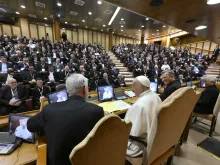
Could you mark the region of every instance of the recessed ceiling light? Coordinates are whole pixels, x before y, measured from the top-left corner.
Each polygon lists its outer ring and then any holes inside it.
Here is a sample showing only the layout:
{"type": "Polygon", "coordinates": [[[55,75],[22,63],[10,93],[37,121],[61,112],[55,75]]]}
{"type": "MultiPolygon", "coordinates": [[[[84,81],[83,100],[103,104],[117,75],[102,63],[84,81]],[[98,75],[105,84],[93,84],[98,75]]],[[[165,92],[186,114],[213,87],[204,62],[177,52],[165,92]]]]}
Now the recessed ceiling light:
{"type": "Polygon", "coordinates": [[[206,29],[208,27],[204,25],[202,25],[197,27],[196,26],[195,30],[199,30],[206,29]]]}
{"type": "Polygon", "coordinates": [[[46,23],[45,26],[48,26],[46,23]]]}
{"type": "Polygon", "coordinates": [[[121,18],[121,20],[124,20],[124,18],[121,18]]]}
{"type": "Polygon", "coordinates": [[[106,25],[103,25],[104,28],[106,25]]]}
{"type": "Polygon", "coordinates": [[[141,27],[144,28],[143,24],[141,27]]]}
{"type": "Polygon", "coordinates": [[[60,14],[58,14],[58,17],[60,17],[60,14]]]}
{"type": "Polygon", "coordinates": [[[146,16],[146,20],[149,20],[148,16],[147,18],[146,16]]]}
{"type": "Polygon", "coordinates": [[[85,28],[88,28],[86,25],[85,28]]]}
{"type": "Polygon", "coordinates": [[[153,33],[152,35],[154,35],[153,33]]]}
{"type": "Polygon", "coordinates": [[[89,15],[92,15],[92,12],[88,12],[89,15]]]}
{"type": "Polygon", "coordinates": [[[122,28],[125,26],[121,25],[122,28]]]}
{"type": "Polygon", "coordinates": [[[103,31],[102,29],[101,31],[103,31]]]}
{"type": "Polygon", "coordinates": [[[82,20],[82,22],[85,22],[85,20],[82,20]]]}
{"type": "Polygon", "coordinates": [[[123,29],[120,30],[123,31],[123,29]]]}
{"type": "Polygon", "coordinates": [[[158,31],[160,30],[155,30],[158,31]]]}
{"type": "Polygon", "coordinates": [[[58,1],[57,6],[61,7],[59,6],[61,6],[63,5],[59,2],[58,1]]]}
{"type": "Polygon", "coordinates": [[[61,28],[64,30],[65,30],[65,28],[61,28]]]}
{"type": "Polygon", "coordinates": [[[136,35],[138,35],[137,33],[136,35]]]}
{"type": "Polygon", "coordinates": [[[112,33],[114,33],[113,31],[112,33]]]}
{"type": "Polygon", "coordinates": [[[47,20],[47,17],[44,17],[45,20],[47,20]]]}
{"type": "Polygon", "coordinates": [[[96,2],[100,5],[102,4],[102,1],[101,2],[100,0],[96,2]]]}
{"type": "Polygon", "coordinates": [[[23,5],[21,5],[21,8],[27,8],[23,5]]]}
{"type": "Polygon", "coordinates": [[[207,0],[207,3],[208,5],[212,5],[220,3],[220,0],[207,0]]]}
{"type": "Polygon", "coordinates": [[[124,36],[126,36],[125,34],[124,36]]]}
{"type": "Polygon", "coordinates": [[[19,12],[15,12],[17,14],[21,14],[19,12]]]}
{"type": "Polygon", "coordinates": [[[66,25],[68,22],[65,22],[66,25]]]}
{"type": "Polygon", "coordinates": [[[164,25],[163,27],[165,28],[167,26],[164,25]]]}
{"type": "Polygon", "coordinates": [[[140,31],[142,30],[137,30],[140,31]]]}

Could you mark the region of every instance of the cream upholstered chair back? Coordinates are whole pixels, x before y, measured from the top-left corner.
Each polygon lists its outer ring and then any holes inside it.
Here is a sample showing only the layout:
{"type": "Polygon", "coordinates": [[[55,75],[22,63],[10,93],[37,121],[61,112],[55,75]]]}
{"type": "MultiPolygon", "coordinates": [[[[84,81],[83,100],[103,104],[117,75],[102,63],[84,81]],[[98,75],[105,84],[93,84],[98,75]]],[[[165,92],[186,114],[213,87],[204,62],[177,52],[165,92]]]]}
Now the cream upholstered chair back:
{"type": "Polygon", "coordinates": [[[213,112],[213,114],[217,117],[218,114],[220,110],[220,93],[219,95],[216,102],[213,112]]]}
{"type": "Polygon", "coordinates": [[[131,123],[127,123],[123,120],[121,120],[118,116],[112,115],[108,115],[104,117],[99,121],[88,135],[81,143],[74,147],[70,155],[70,159],[72,163],[72,165],[123,165],[125,164],[127,144],[132,124],[131,123]]]}
{"type": "Polygon", "coordinates": [[[181,88],[176,91],[159,105],[155,116],[154,117],[151,130],[150,131],[147,141],[148,144],[147,149],[146,159],[144,161],[144,165],[148,165],[152,164],[155,160],[170,150],[174,146],[177,144],[190,117],[192,113],[194,107],[199,97],[193,90],[194,89],[187,87],[183,87],[185,88],[181,88]]]}

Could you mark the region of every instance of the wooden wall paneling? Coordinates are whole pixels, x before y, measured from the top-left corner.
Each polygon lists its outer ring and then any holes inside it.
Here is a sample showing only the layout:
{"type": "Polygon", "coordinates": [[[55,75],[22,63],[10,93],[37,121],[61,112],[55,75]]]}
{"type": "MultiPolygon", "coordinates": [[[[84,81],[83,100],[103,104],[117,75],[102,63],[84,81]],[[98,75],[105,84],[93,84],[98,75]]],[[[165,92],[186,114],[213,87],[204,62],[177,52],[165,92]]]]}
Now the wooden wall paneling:
{"type": "Polygon", "coordinates": [[[115,37],[115,35],[113,35],[112,38],[112,45],[115,46],[116,46],[115,37]]]}
{"type": "Polygon", "coordinates": [[[93,37],[92,33],[94,32],[90,31],[89,30],[88,36],[88,40],[89,44],[93,44],[93,37]]]}
{"type": "Polygon", "coordinates": [[[97,32],[93,31],[93,44],[97,43],[95,44],[99,43],[97,41],[97,32]]]}
{"type": "Polygon", "coordinates": [[[88,31],[87,30],[83,30],[84,36],[84,44],[88,44],[88,31]]]}
{"type": "Polygon", "coordinates": [[[101,33],[101,44],[106,50],[106,38],[105,33],[101,33]]]}
{"type": "Polygon", "coordinates": [[[119,44],[122,44],[123,41],[121,35],[119,38],[119,44]]]}
{"type": "Polygon", "coordinates": [[[212,51],[216,48],[217,44],[212,42],[212,44],[210,50],[211,51],[212,51]]]}
{"type": "Polygon", "coordinates": [[[197,44],[197,48],[201,48],[202,50],[203,44],[205,42],[200,42],[198,43],[197,44]]]}
{"type": "Polygon", "coordinates": [[[2,25],[0,23],[0,35],[2,35],[3,34],[2,29],[2,25]]]}
{"type": "Polygon", "coordinates": [[[53,39],[54,42],[55,40],[55,26],[53,22],[52,27],[53,39]]]}
{"type": "Polygon", "coordinates": [[[46,38],[45,29],[45,27],[43,26],[38,25],[38,29],[39,39],[42,39],[42,37],[46,38]]]}
{"type": "Polygon", "coordinates": [[[78,41],[78,36],[77,31],[72,31],[73,39],[73,43],[77,43],[78,41]]]}
{"type": "Polygon", "coordinates": [[[26,36],[28,38],[32,37],[29,35],[31,35],[29,26],[28,21],[28,20],[24,18],[20,18],[20,25],[22,36],[26,36]]]}
{"type": "Polygon", "coordinates": [[[78,29],[78,36],[79,38],[78,39],[81,44],[83,43],[83,30],[82,29],[78,29]]]}
{"type": "Polygon", "coordinates": [[[53,33],[52,28],[53,27],[48,27],[48,26],[44,29],[46,29],[46,34],[47,32],[49,36],[46,38],[49,40],[54,41],[53,33]]]}
{"type": "Polygon", "coordinates": [[[97,32],[98,39],[97,42],[98,44],[102,45],[101,40],[101,33],[99,32],[97,32]]]}
{"type": "Polygon", "coordinates": [[[205,50],[209,50],[210,41],[206,41],[205,40],[203,49],[205,50]]]}
{"type": "Polygon", "coordinates": [[[6,25],[4,24],[2,25],[3,29],[3,34],[6,33],[7,35],[12,36],[11,27],[10,25],[6,25]]]}
{"type": "Polygon", "coordinates": [[[206,55],[209,54],[209,51],[203,50],[202,55],[206,55]]]}
{"type": "Polygon", "coordinates": [[[37,30],[37,38],[40,39],[39,36],[39,31],[38,26],[36,26],[37,30]]]}
{"type": "Polygon", "coordinates": [[[70,30],[66,30],[66,32],[67,38],[69,42],[72,42],[72,32],[70,30]]]}
{"type": "Polygon", "coordinates": [[[61,28],[60,31],[62,37],[62,34],[63,32],[66,33],[66,29],[61,28]]]}
{"type": "MultiPolygon", "coordinates": [[[[110,50],[109,45],[109,34],[106,34],[106,50],[110,50]]],[[[113,45],[114,45],[114,44],[113,43],[113,45]]]]}
{"type": "Polygon", "coordinates": [[[35,38],[38,39],[38,37],[37,26],[34,24],[30,24],[29,23],[30,27],[31,38],[35,38]]]}
{"type": "Polygon", "coordinates": [[[17,37],[21,37],[21,32],[20,27],[16,26],[12,26],[12,31],[13,35],[16,35],[17,37]]]}
{"type": "Polygon", "coordinates": [[[203,54],[204,44],[204,42],[202,42],[202,47],[201,54],[203,54]]]}

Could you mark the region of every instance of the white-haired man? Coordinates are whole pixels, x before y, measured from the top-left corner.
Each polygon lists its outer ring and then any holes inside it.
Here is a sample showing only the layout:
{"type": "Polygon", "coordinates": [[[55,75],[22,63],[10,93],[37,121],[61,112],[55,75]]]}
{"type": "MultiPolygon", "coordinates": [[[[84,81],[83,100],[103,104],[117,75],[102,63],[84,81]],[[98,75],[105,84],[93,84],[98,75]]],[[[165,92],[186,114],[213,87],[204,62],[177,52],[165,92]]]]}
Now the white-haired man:
{"type": "MultiPolygon", "coordinates": [[[[149,133],[151,128],[151,124],[157,108],[161,101],[160,97],[150,89],[150,82],[148,78],[144,76],[139,76],[134,79],[134,80],[132,84],[132,87],[135,94],[138,98],[138,99],[131,107],[127,112],[125,118],[125,120],[131,121],[132,123],[132,128],[130,134],[130,135],[140,137],[147,138],[147,134],[149,133]]],[[[135,157],[140,155],[143,153],[142,148],[139,144],[134,142],[130,139],[128,143],[127,154],[128,156],[135,157]]]]}
{"type": "Polygon", "coordinates": [[[205,84],[206,88],[201,94],[199,99],[194,108],[194,112],[202,114],[213,114],[213,110],[217,100],[219,94],[219,90],[218,89],[215,85],[216,81],[216,77],[214,76],[206,76],[208,77],[204,77],[205,84]]]}
{"type": "Polygon", "coordinates": [[[30,118],[27,123],[27,127],[30,132],[44,132],[47,140],[48,165],[71,165],[69,158],[69,156],[73,148],[83,140],[88,134],[99,120],[104,116],[104,112],[102,108],[94,104],[89,103],[84,100],[87,98],[88,92],[88,81],[83,75],[79,74],[72,74],[67,78],[66,83],[66,88],[69,95],[68,100],[63,102],[55,103],[48,105],[38,114],[30,118]]]}

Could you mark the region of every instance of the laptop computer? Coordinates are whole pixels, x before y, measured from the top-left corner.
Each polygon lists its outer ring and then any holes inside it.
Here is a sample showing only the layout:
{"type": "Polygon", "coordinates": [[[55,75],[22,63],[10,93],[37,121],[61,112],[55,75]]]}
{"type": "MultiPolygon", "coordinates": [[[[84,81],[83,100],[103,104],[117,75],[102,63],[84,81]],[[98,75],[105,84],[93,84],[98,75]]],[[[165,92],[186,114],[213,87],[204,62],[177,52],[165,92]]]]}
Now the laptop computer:
{"type": "Polygon", "coordinates": [[[60,91],[59,91],[52,93],[51,93],[47,95],[48,101],[50,104],[58,102],[62,102],[67,100],[68,99],[68,95],[66,90],[65,89],[60,91]]]}
{"type": "Polygon", "coordinates": [[[192,82],[190,81],[188,82],[186,82],[186,87],[192,87],[192,82]]]}
{"type": "Polygon", "coordinates": [[[205,81],[201,79],[200,82],[200,86],[201,88],[205,88],[206,86],[205,85],[205,81]]]}
{"type": "Polygon", "coordinates": [[[158,83],[156,82],[150,82],[150,88],[153,92],[158,93],[158,83]]]}

